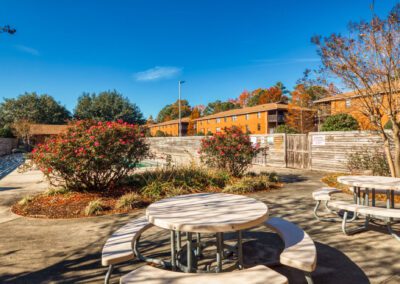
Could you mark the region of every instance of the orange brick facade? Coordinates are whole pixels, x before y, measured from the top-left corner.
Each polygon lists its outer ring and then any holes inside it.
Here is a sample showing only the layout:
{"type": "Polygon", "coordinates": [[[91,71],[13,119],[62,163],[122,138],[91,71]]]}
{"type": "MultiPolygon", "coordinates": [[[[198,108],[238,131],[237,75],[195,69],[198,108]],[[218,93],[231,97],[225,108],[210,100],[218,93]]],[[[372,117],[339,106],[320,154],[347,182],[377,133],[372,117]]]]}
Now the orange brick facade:
{"type": "MultiPolygon", "coordinates": [[[[179,129],[178,124],[179,126],[179,121],[177,120],[172,120],[170,121],[169,121],[157,124],[149,125],[148,127],[150,131],[151,136],[156,136],[156,135],[158,131],[162,131],[165,135],[170,136],[179,136],[179,129]]],[[[182,126],[182,135],[185,136],[187,132],[187,128],[189,120],[188,118],[182,118],[181,122],[182,126]]]]}
{"type": "MultiPolygon", "coordinates": [[[[326,113],[325,112],[325,116],[333,115],[337,114],[344,113],[348,114],[354,117],[358,122],[361,130],[373,130],[374,128],[371,122],[369,117],[365,115],[366,111],[364,111],[365,107],[361,98],[355,97],[347,97],[349,98],[337,99],[333,99],[329,101],[319,102],[317,101],[316,103],[320,109],[324,109],[326,113]]],[[[381,122],[383,126],[388,122],[388,117],[383,115],[381,122]]]]}
{"type": "Polygon", "coordinates": [[[243,132],[249,132],[253,134],[263,134],[268,133],[268,112],[263,111],[261,112],[251,113],[238,115],[226,116],[222,116],[217,118],[213,118],[207,119],[207,117],[200,119],[196,121],[196,127],[197,133],[201,132],[205,134],[210,133],[223,132],[223,128],[229,128],[233,126],[239,127],[243,132]]]}

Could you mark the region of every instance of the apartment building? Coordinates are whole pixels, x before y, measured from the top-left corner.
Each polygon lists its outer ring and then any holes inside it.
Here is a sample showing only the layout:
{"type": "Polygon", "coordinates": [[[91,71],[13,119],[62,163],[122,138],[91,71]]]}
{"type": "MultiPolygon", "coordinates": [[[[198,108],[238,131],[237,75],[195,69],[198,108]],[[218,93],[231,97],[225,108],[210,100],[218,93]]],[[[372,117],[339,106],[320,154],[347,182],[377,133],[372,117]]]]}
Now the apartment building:
{"type": "MultiPolygon", "coordinates": [[[[179,136],[179,119],[174,119],[176,120],[172,120],[160,123],[147,125],[149,126],[148,127],[152,136],[156,136],[157,131],[161,131],[165,134],[169,136],[179,136]]],[[[189,122],[189,117],[186,117],[181,119],[182,130],[182,136],[186,136],[189,122]]]]}

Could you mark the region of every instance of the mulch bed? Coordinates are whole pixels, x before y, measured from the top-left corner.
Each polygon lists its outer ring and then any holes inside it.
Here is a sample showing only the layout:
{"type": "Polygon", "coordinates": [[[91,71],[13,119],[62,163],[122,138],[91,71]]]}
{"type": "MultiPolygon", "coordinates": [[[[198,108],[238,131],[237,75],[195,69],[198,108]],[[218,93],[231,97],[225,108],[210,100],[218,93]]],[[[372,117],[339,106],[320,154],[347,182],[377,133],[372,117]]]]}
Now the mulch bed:
{"type": "MultiPolygon", "coordinates": [[[[115,205],[119,197],[126,193],[133,191],[129,188],[123,188],[113,192],[101,194],[97,193],[73,192],[65,194],[61,194],[51,195],[41,194],[34,196],[33,200],[26,205],[22,206],[17,203],[11,209],[13,213],[24,216],[38,218],[76,218],[87,217],[84,212],[87,205],[92,201],[100,199],[103,205],[103,210],[96,215],[96,216],[130,212],[141,208],[123,209],[116,209],[115,205]]],[[[143,207],[147,206],[150,202],[144,199],[143,207]]]]}

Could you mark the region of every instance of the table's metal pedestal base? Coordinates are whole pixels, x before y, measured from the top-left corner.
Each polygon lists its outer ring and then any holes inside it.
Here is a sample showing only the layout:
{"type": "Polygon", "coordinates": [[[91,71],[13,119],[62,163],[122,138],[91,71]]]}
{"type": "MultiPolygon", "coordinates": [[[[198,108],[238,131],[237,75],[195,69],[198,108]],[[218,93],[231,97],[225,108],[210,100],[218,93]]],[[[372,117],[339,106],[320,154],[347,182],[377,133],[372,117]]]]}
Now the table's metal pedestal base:
{"type": "Polygon", "coordinates": [[[233,262],[229,257],[233,256],[233,254],[237,254],[237,260],[235,264],[226,270],[232,270],[235,268],[243,269],[243,263],[242,232],[240,231],[237,232],[238,236],[237,244],[235,246],[231,246],[224,244],[223,233],[216,233],[216,242],[208,241],[201,241],[201,235],[196,232],[196,240],[193,239],[193,233],[186,233],[186,244],[182,246],[181,236],[180,232],[171,231],[171,266],[174,271],[178,269],[185,272],[196,272],[200,273],[215,272],[223,272],[223,264],[233,262]],[[216,245],[216,261],[217,265],[213,270],[209,264],[204,270],[198,268],[198,261],[203,257],[202,252],[204,248],[211,246],[212,245],[216,245]]]}

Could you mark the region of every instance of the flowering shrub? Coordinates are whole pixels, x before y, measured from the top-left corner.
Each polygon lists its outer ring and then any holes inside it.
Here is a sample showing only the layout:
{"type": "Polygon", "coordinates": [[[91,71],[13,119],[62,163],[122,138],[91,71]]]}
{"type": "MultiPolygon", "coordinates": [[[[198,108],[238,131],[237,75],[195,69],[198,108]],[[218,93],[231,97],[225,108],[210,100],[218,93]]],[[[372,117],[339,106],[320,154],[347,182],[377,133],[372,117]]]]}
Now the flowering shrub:
{"type": "Polygon", "coordinates": [[[37,146],[31,154],[32,160],[50,180],[52,184],[56,184],[60,182],[65,185],[68,189],[76,191],[101,191],[112,189],[117,185],[119,181],[128,175],[129,171],[133,170],[139,161],[148,156],[149,148],[141,134],[138,130],[137,126],[120,121],[114,122],[99,122],[88,120],[71,122],[66,131],[53,138],[47,139],[45,143],[37,146]]]}
{"type": "Polygon", "coordinates": [[[250,140],[249,136],[245,134],[237,127],[233,127],[231,128],[225,128],[223,133],[217,133],[210,137],[206,137],[201,141],[200,156],[202,162],[211,167],[228,170],[233,176],[241,176],[249,166],[252,160],[260,150],[258,145],[253,145],[250,140]]]}

